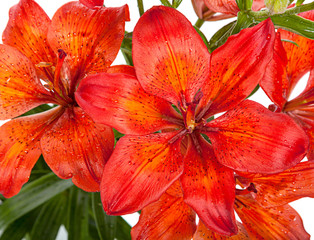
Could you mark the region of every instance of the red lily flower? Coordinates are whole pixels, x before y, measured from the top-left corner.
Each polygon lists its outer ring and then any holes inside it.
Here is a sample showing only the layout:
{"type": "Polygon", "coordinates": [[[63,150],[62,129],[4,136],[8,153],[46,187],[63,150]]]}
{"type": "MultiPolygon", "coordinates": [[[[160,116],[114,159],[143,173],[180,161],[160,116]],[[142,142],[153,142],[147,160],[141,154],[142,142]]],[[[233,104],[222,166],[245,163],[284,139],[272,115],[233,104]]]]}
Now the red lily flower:
{"type": "Polygon", "coordinates": [[[136,211],[159,199],[162,195],[176,180],[180,180],[184,195],[184,200],[199,216],[208,227],[222,234],[231,235],[237,231],[233,210],[235,194],[234,170],[249,172],[272,173],[279,172],[298,163],[303,157],[307,148],[307,138],[303,131],[288,116],[272,113],[262,106],[249,100],[243,101],[255,87],[263,75],[263,70],[271,59],[275,33],[272,23],[268,20],[252,28],[244,30],[236,36],[230,37],[226,44],[214,51],[211,57],[203,41],[185,17],[174,9],[160,6],[152,8],[141,17],[133,32],[133,61],[136,74],[111,74],[105,73],[83,79],[76,93],[76,100],[95,121],[108,124],[126,135],[119,140],[113,153],[106,166],[101,185],[101,192],[104,209],[108,214],[124,214],[136,211]],[[228,112],[213,121],[206,122],[212,115],[224,111],[228,112]],[[212,143],[206,141],[201,133],[206,134],[212,143]],[[171,104],[176,105],[181,115],[174,110],[171,104]],[[113,176],[117,180],[112,182],[113,176]]]}
{"type": "MultiPolygon", "coordinates": [[[[237,190],[237,195],[235,199],[235,209],[243,223],[237,221],[238,233],[230,237],[218,233],[207,228],[200,219],[196,229],[195,217],[195,213],[184,201],[183,194],[180,188],[179,182],[175,182],[161,197],[158,201],[149,205],[142,210],[139,221],[131,230],[132,239],[136,240],[147,239],[192,239],[196,240],[209,239],[218,239],[223,240],[232,239],[236,240],[253,239],[309,239],[309,234],[305,231],[302,220],[296,211],[287,204],[277,206],[270,208],[265,208],[256,201],[251,194],[255,194],[256,190],[249,187],[245,190],[237,190]]],[[[273,193],[275,190],[275,185],[265,183],[269,189],[274,188],[273,193]]],[[[278,180],[280,175],[275,174],[278,180]]],[[[262,195],[268,196],[267,192],[262,195]]]]}
{"type": "MultiPolygon", "coordinates": [[[[199,18],[208,21],[213,21],[225,19],[233,17],[235,17],[240,10],[237,5],[236,1],[234,0],[192,0],[193,7],[195,12],[199,18]]],[[[252,10],[257,11],[264,7],[265,7],[264,0],[253,0],[252,10]]]]}
{"type": "Polygon", "coordinates": [[[124,24],[128,16],[127,6],[119,8],[100,8],[93,10],[86,7],[78,2],[71,2],[58,9],[51,21],[40,6],[32,0],[22,0],[10,10],[10,18],[7,26],[3,34],[4,45],[0,45],[0,119],[16,118],[0,127],[0,193],[6,197],[10,197],[18,193],[24,183],[27,182],[32,168],[41,154],[51,169],[61,178],[67,179],[72,177],[72,181],[79,187],[87,191],[98,191],[103,168],[113,149],[114,139],[112,128],[94,122],[75,102],[74,93],[78,84],[86,74],[109,70],[114,71],[109,67],[119,50],[124,34],[124,24]],[[35,107],[47,103],[52,103],[59,106],[45,112],[25,117],[16,117],[35,107]]]}
{"type": "MultiPolygon", "coordinates": [[[[290,32],[280,29],[276,39],[275,50],[273,59],[267,68],[265,75],[260,84],[263,89],[275,105],[271,105],[269,108],[274,111],[278,112],[282,112],[293,118],[306,132],[310,140],[310,149],[307,156],[309,160],[314,160],[314,109],[313,105],[314,97],[314,90],[313,86],[314,82],[314,72],[313,68],[314,64],[314,41],[290,32]],[[307,85],[304,91],[297,97],[295,99],[289,100],[289,96],[299,80],[309,71],[311,72],[307,85]],[[282,42],[281,38],[295,42],[298,46],[295,45],[289,42],[282,42]]],[[[300,15],[311,20],[314,20],[314,10],[300,14],[300,15]]]]}

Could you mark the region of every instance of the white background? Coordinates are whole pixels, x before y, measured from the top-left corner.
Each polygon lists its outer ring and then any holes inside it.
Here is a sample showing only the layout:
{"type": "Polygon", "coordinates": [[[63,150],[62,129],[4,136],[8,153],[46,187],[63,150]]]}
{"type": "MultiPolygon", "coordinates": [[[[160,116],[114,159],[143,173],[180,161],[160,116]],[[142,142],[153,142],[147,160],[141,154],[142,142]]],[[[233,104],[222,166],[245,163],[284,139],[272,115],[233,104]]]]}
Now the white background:
{"type": "MultiPolygon", "coordinates": [[[[290,203],[299,213],[303,219],[305,227],[308,233],[314,236],[314,199],[306,198],[290,203]]],[[[131,21],[126,23],[126,31],[133,31],[135,25],[139,18],[136,0],[105,0],[105,5],[108,7],[120,6],[124,4],[129,4],[131,21]]],[[[2,33],[8,21],[8,14],[9,8],[18,2],[18,0],[1,0],[0,7],[0,32],[2,33]]],[[[37,2],[47,13],[51,17],[58,8],[68,1],[64,0],[37,0],[37,2]]],[[[223,26],[227,24],[230,20],[225,20],[217,22],[205,22],[201,29],[208,39],[218,30],[223,26]]],[[[178,10],[184,14],[193,24],[196,22],[197,18],[196,14],[195,14],[190,0],[184,0],[178,9],[178,10]]],[[[254,95],[252,99],[262,104],[267,107],[271,102],[262,91],[258,91],[258,93],[254,95]]],[[[298,84],[296,92],[294,92],[292,97],[296,96],[305,86],[308,76],[307,74],[299,84],[298,84]]],[[[144,0],[144,8],[147,10],[154,5],[158,5],[160,4],[159,0],[144,0]]],[[[135,225],[138,219],[138,214],[124,216],[133,227],[135,225]]],[[[121,54],[119,54],[113,65],[118,64],[126,64],[121,54]]],[[[64,234],[58,236],[58,240],[65,239],[64,234]]],[[[308,3],[312,1],[304,1],[308,3]]]]}

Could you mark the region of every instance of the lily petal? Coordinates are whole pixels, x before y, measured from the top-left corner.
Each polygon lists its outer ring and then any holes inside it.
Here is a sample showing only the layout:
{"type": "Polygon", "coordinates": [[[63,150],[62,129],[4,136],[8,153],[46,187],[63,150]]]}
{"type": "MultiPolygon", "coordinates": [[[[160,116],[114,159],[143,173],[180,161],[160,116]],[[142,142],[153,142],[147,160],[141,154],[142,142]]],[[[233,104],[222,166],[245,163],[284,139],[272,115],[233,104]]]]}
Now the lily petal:
{"type": "Polygon", "coordinates": [[[229,37],[226,43],[212,53],[211,64],[211,72],[210,79],[206,81],[202,88],[204,95],[198,107],[201,117],[207,118],[216,113],[225,111],[237,105],[249,95],[257,85],[264,75],[265,69],[273,55],[273,49],[275,37],[275,33],[274,26],[269,18],[254,27],[242,30],[239,34],[229,37]]]}
{"type": "MultiPolygon", "coordinates": [[[[3,33],[2,38],[4,44],[13,46],[30,59],[35,66],[41,62],[50,63],[55,66],[57,58],[57,56],[49,46],[47,43],[47,37],[48,27],[51,21],[43,9],[33,0],[20,0],[19,3],[11,8],[9,14],[9,21],[3,33]]],[[[40,67],[36,67],[37,75],[42,79],[51,81],[53,78],[53,70],[49,67],[42,68],[40,67]]]]}
{"type": "Polygon", "coordinates": [[[94,123],[87,114],[84,113],[81,108],[75,107],[77,108],[67,108],[63,114],[50,130],[43,135],[41,142],[42,153],[46,162],[55,174],[64,179],[72,178],[74,184],[86,191],[99,191],[99,187],[102,173],[103,173],[104,166],[113,150],[114,144],[114,137],[112,129],[104,125],[99,125],[94,123]]]}
{"type": "Polygon", "coordinates": [[[233,207],[233,205],[235,198],[235,183],[233,171],[223,166],[217,161],[213,150],[209,143],[201,136],[198,138],[199,146],[199,152],[192,142],[189,145],[184,161],[185,162],[184,171],[180,179],[184,195],[184,201],[197,213],[199,217],[206,226],[217,233],[230,236],[237,233],[237,229],[233,207]]]}
{"type": "Polygon", "coordinates": [[[271,207],[276,206],[283,205],[303,197],[314,197],[314,162],[301,162],[294,167],[287,170],[281,173],[276,174],[272,175],[254,175],[250,177],[250,181],[253,182],[255,187],[257,191],[256,198],[257,202],[265,207],[271,207]]]}
{"type": "Polygon", "coordinates": [[[115,58],[118,52],[124,36],[124,29],[125,21],[129,19],[129,14],[127,5],[119,8],[107,8],[103,7],[99,8],[91,9],[78,2],[70,2],[59,8],[53,17],[48,33],[48,40],[50,44],[55,50],[62,49],[67,55],[66,59],[67,63],[70,68],[70,75],[72,80],[71,85],[71,92],[74,92],[77,82],[88,73],[105,72],[115,58]]]}
{"type": "Polygon", "coordinates": [[[25,117],[17,118],[6,123],[0,127],[0,193],[7,198],[14,196],[19,192],[23,184],[24,184],[28,181],[31,171],[41,154],[40,146],[39,142],[41,137],[47,129],[53,122],[59,114],[61,110],[57,107],[46,112],[25,117]]]}
{"type": "Polygon", "coordinates": [[[248,100],[246,100],[233,109],[229,111],[220,117],[208,123],[206,126],[210,128],[207,134],[211,141],[216,155],[219,162],[226,166],[238,171],[261,173],[267,173],[267,174],[279,172],[294,166],[303,159],[308,148],[308,138],[302,128],[297,124],[288,116],[282,113],[273,113],[258,103],[248,100]]]}
{"type": "Polygon", "coordinates": [[[277,32],[275,41],[273,58],[265,70],[265,74],[260,83],[260,85],[265,92],[271,100],[274,103],[282,110],[284,105],[287,101],[287,97],[289,84],[289,80],[287,77],[286,67],[288,62],[287,58],[286,53],[283,47],[280,35],[281,34],[277,32]]]}
{"type": "Polygon", "coordinates": [[[169,128],[176,128],[181,127],[174,122],[180,123],[179,116],[168,102],[158,97],[145,92],[134,75],[130,75],[115,73],[111,74],[107,73],[99,73],[101,74],[91,75],[83,79],[78,88],[75,94],[77,103],[96,121],[111,126],[120,132],[126,134],[138,134],[143,135],[155,132],[162,129],[169,128]]]}
{"type": "MultiPolygon", "coordinates": [[[[281,38],[284,39],[290,40],[296,43],[298,46],[295,45],[289,42],[283,42],[283,45],[287,54],[288,62],[287,69],[287,73],[290,83],[288,97],[292,91],[297,83],[305,73],[312,69],[314,64],[314,40],[309,39],[296,34],[285,30],[280,29],[277,31],[281,33],[281,38]]],[[[314,10],[300,14],[300,16],[312,20],[314,20],[314,10]]]]}
{"type": "Polygon", "coordinates": [[[237,196],[235,204],[237,212],[251,239],[282,239],[297,240],[301,239],[303,240],[310,239],[310,235],[306,232],[303,226],[302,219],[294,209],[288,205],[286,205],[270,208],[264,208],[259,205],[253,198],[248,196],[237,196]]]}
{"type": "Polygon", "coordinates": [[[183,166],[182,157],[180,151],[180,140],[171,143],[179,132],[170,132],[168,133],[160,133],[142,136],[138,136],[126,135],[119,140],[111,157],[105,167],[103,178],[101,184],[101,195],[104,208],[107,213],[113,215],[118,215],[130,213],[137,211],[149,204],[158,200],[171,184],[179,178],[183,171],[183,166]]]}
{"type": "Polygon", "coordinates": [[[163,98],[177,105],[185,106],[185,102],[192,102],[195,95],[209,75],[209,67],[210,55],[203,41],[191,24],[181,13],[169,7],[160,6],[149,9],[139,20],[134,30],[133,37],[133,59],[136,72],[138,79],[144,90],[152,94],[163,98]]]}
{"type": "Polygon", "coordinates": [[[79,0],[80,2],[81,3],[90,8],[93,8],[99,6],[103,6],[104,4],[104,0],[79,0]]]}
{"type": "Polygon", "coordinates": [[[184,203],[183,198],[171,195],[167,192],[163,194],[159,200],[149,205],[142,210],[139,221],[132,229],[131,232],[132,239],[136,240],[145,239],[156,239],[163,240],[171,239],[190,240],[192,237],[196,229],[195,218],[195,214],[189,206],[184,203]]]}
{"type": "Polygon", "coordinates": [[[5,45],[0,45],[0,73],[1,77],[0,82],[0,120],[3,120],[19,116],[20,115],[35,107],[45,103],[53,102],[49,92],[45,89],[37,77],[35,68],[34,67],[30,60],[17,50],[15,48],[5,45]]]}
{"type": "Polygon", "coordinates": [[[250,239],[247,232],[244,227],[240,222],[237,222],[238,232],[236,235],[230,236],[232,237],[220,235],[214,231],[213,231],[209,229],[204,225],[202,221],[199,221],[196,232],[195,233],[193,237],[193,240],[205,240],[209,239],[218,240],[250,240],[250,239]]]}

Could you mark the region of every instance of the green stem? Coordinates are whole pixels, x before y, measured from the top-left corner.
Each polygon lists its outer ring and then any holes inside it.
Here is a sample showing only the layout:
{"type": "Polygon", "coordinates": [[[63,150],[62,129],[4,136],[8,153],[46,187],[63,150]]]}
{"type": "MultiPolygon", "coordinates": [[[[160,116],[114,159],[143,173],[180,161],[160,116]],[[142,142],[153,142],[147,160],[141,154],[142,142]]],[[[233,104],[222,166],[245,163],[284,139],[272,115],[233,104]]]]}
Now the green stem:
{"type": "Polygon", "coordinates": [[[199,18],[195,24],[194,26],[198,28],[199,30],[204,23],[204,20],[199,18]]]}
{"type": "Polygon", "coordinates": [[[277,15],[283,16],[287,16],[297,14],[303,12],[309,11],[314,9],[314,2],[310,3],[294,7],[295,8],[287,9],[284,13],[280,14],[276,14],[272,15],[271,14],[268,10],[265,10],[257,12],[252,11],[248,11],[248,14],[256,19],[262,19],[277,15]]]}
{"type": "Polygon", "coordinates": [[[143,0],[137,0],[140,17],[141,16],[145,13],[144,12],[143,0]]]}

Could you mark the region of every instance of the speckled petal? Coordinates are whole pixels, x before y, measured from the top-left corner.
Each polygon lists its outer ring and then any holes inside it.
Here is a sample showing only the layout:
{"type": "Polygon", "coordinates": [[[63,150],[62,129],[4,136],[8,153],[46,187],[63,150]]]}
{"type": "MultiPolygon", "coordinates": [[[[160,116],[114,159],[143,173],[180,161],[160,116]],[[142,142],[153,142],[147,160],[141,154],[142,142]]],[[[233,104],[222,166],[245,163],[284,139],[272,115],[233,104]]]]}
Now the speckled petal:
{"type": "Polygon", "coordinates": [[[281,113],[273,113],[258,103],[248,100],[246,100],[233,109],[229,111],[220,117],[210,122],[206,126],[208,127],[207,134],[211,141],[218,161],[224,165],[236,170],[245,172],[266,173],[274,173],[279,172],[294,166],[304,158],[308,148],[308,138],[302,128],[297,124],[288,115],[281,113]]]}
{"type": "MultiPolygon", "coordinates": [[[[139,221],[131,230],[131,235],[133,240],[152,239],[166,240],[170,239],[179,240],[191,240],[196,228],[195,219],[195,213],[189,206],[185,204],[182,197],[175,196],[167,192],[163,194],[159,200],[142,209],[139,221]]],[[[170,192],[172,191],[170,188],[170,192]]]]}
{"type": "Polygon", "coordinates": [[[287,58],[286,53],[283,47],[280,35],[280,33],[277,33],[276,36],[273,55],[273,58],[266,68],[265,73],[260,83],[261,88],[262,88],[271,100],[272,102],[276,104],[278,108],[282,110],[285,103],[287,102],[289,82],[286,69],[287,65],[287,58]]]}
{"type": "MultiPolygon", "coordinates": [[[[288,61],[287,70],[287,75],[290,81],[290,85],[288,90],[288,97],[292,91],[297,83],[305,73],[312,69],[314,65],[314,40],[309,39],[296,34],[285,30],[280,29],[277,31],[281,33],[281,38],[295,42],[298,46],[295,45],[289,42],[283,42],[283,45],[287,54],[288,61]]],[[[300,16],[314,21],[314,10],[306,12],[302,13],[301,12],[300,16]]]]}
{"type": "Polygon", "coordinates": [[[77,82],[88,73],[105,72],[115,58],[118,52],[124,36],[124,29],[125,21],[129,19],[129,14],[127,5],[117,8],[107,8],[103,7],[91,9],[78,2],[70,2],[60,7],[53,17],[48,33],[48,41],[55,51],[61,49],[67,54],[66,61],[70,69],[70,75],[72,80],[71,87],[71,92],[74,92],[77,82]]]}
{"type": "Polygon", "coordinates": [[[134,75],[115,73],[103,73],[95,75],[91,75],[82,80],[75,94],[78,104],[97,122],[109,125],[116,129],[120,132],[126,134],[139,134],[143,135],[155,132],[162,129],[171,128],[177,128],[181,126],[176,123],[183,124],[183,120],[180,120],[180,115],[172,108],[171,104],[163,99],[145,92],[134,75]]]}
{"type": "Polygon", "coordinates": [[[205,225],[209,228],[218,233],[229,236],[235,234],[237,230],[233,207],[235,196],[235,183],[233,171],[223,166],[217,161],[213,150],[211,146],[203,137],[199,136],[198,139],[199,152],[193,142],[190,142],[184,161],[184,171],[180,179],[184,195],[184,201],[194,210],[205,225]]]}
{"type": "Polygon", "coordinates": [[[159,199],[171,184],[179,178],[183,170],[183,160],[180,151],[180,140],[176,140],[178,132],[170,132],[168,133],[159,133],[142,136],[126,135],[119,140],[111,157],[105,167],[101,185],[101,195],[104,208],[107,213],[113,215],[118,215],[131,213],[139,210],[151,203],[159,199]]]}
{"type": "Polygon", "coordinates": [[[150,93],[163,98],[176,105],[180,104],[184,106],[186,102],[192,102],[195,95],[209,75],[209,67],[210,55],[203,41],[191,24],[181,13],[170,7],[158,6],[150,9],[139,20],[134,30],[133,37],[133,58],[135,70],[140,83],[145,90],[150,93]]]}
{"type": "Polygon", "coordinates": [[[16,117],[41,104],[54,102],[50,94],[41,83],[36,74],[36,70],[30,60],[17,50],[15,48],[5,45],[0,45],[0,76],[1,74],[0,83],[0,120],[3,120],[16,117]]]}
{"type": "Polygon", "coordinates": [[[305,197],[314,197],[314,162],[306,162],[302,162],[298,164],[294,167],[280,173],[272,175],[255,175],[247,176],[250,182],[254,183],[254,185],[257,191],[256,198],[257,202],[265,207],[270,207],[284,205],[298,199],[305,197]]]}
{"type": "Polygon", "coordinates": [[[20,190],[23,184],[25,184],[28,180],[32,169],[41,154],[40,145],[40,138],[51,125],[60,113],[61,109],[58,107],[46,112],[25,117],[17,118],[6,123],[0,127],[0,192],[5,197],[11,197],[17,194],[20,190]]]}
{"type": "MultiPolygon", "coordinates": [[[[35,66],[42,62],[50,63],[55,65],[57,60],[57,56],[48,44],[47,41],[47,32],[51,21],[43,9],[33,0],[20,0],[18,4],[12,7],[9,14],[9,21],[3,33],[2,38],[4,44],[13,46],[30,59],[35,66]]],[[[50,67],[40,68],[42,67],[36,67],[36,71],[41,79],[49,80],[53,80],[53,69],[50,67]]]]}
{"type": "Polygon", "coordinates": [[[85,191],[99,191],[99,187],[101,178],[105,164],[109,158],[113,150],[114,142],[114,137],[112,129],[110,127],[103,125],[95,124],[88,115],[83,112],[81,108],[76,107],[74,108],[67,108],[63,114],[50,130],[43,135],[41,142],[42,153],[46,162],[55,174],[64,179],[72,178],[73,183],[85,191]]]}
{"type": "Polygon", "coordinates": [[[245,99],[253,90],[262,78],[266,67],[272,58],[275,36],[274,26],[269,18],[254,27],[242,30],[239,34],[229,37],[226,43],[214,51],[211,58],[211,70],[210,79],[203,85],[202,90],[204,97],[202,98],[197,110],[199,114],[198,118],[207,118],[216,113],[225,111],[235,106],[245,99]]]}
{"type": "Polygon", "coordinates": [[[308,240],[310,239],[310,235],[306,232],[303,225],[302,220],[298,213],[291,207],[289,205],[285,205],[271,208],[264,208],[259,205],[253,198],[248,195],[244,196],[237,196],[235,204],[237,212],[251,239],[271,239],[308,240]]]}
{"type": "Polygon", "coordinates": [[[237,234],[230,237],[228,236],[220,235],[217,233],[207,228],[202,222],[203,221],[199,221],[196,232],[195,233],[193,237],[193,240],[206,240],[210,239],[215,240],[250,240],[250,239],[246,230],[243,225],[239,222],[237,222],[238,232],[237,234]]]}

